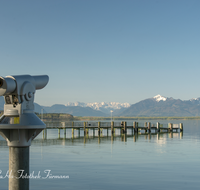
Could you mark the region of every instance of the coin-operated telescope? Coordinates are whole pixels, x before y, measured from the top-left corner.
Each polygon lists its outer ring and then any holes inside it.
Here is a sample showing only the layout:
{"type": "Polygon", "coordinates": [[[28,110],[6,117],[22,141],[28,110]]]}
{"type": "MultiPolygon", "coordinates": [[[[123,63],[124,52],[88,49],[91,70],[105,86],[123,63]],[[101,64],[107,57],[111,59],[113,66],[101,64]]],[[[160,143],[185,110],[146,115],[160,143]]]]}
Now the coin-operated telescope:
{"type": "Polygon", "coordinates": [[[0,76],[0,96],[4,96],[5,101],[4,110],[4,115],[0,119],[0,134],[7,140],[8,146],[30,146],[33,139],[46,127],[44,123],[34,114],[34,96],[36,90],[44,88],[48,82],[49,78],[47,75],[38,76],[22,75],[17,76],[8,76],[4,78],[0,76]]]}
{"type": "Polygon", "coordinates": [[[4,113],[0,119],[0,133],[7,142],[9,149],[9,175],[11,172],[14,178],[9,178],[9,190],[18,190],[29,189],[29,180],[27,179],[20,178],[20,174],[19,170],[21,170],[28,175],[29,173],[29,147],[32,141],[42,130],[46,128],[46,125],[35,115],[34,110],[34,96],[36,91],[45,87],[48,82],[49,78],[47,75],[36,76],[24,75],[17,76],[0,77],[0,96],[4,96],[5,101],[4,108],[4,113]]]}

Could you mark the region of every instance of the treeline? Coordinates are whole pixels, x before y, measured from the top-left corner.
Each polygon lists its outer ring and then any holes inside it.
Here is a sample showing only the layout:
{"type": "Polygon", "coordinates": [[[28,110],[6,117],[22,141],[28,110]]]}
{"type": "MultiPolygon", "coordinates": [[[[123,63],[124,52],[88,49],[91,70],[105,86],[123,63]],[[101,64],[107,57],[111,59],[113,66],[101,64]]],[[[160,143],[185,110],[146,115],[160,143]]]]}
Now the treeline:
{"type": "MultiPolygon", "coordinates": [[[[74,115],[62,113],[45,113],[41,115],[42,114],[36,113],[35,113],[41,120],[43,117],[43,120],[64,120],[70,121],[77,120],[72,116],[74,115]]],[[[4,112],[2,111],[0,111],[0,116],[3,115],[4,112]]]]}
{"type": "Polygon", "coordinates": [[[40,114],[36,113],[36,114],[40,119],[47,120],[62,120],[73,121],[74,119],[73,115],[62,113],[48,113],[40,114]]]}

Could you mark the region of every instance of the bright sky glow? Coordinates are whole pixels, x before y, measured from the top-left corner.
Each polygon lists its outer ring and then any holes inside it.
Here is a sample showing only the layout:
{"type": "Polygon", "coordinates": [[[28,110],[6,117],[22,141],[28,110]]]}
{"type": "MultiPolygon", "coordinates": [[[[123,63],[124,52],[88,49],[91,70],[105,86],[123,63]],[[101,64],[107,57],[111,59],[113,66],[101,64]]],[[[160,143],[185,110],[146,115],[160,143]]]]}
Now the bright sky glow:
{"type": "Polygon", "coordinates": [[[165,97],[179,98],[183,100],[200,97],[199,81],[200,59],[200,27],[199,23],[200,17],[200,0],[194,0],[81,0],[36,0],[32,1],[10,0],[8,1],[0,1],[0,59],[1,67],[0,76],[27,74],[35,75],[46,74],[50,77],[49,85],[36,93],[35,102],[43,105],[64,104],[77,101],[84,102],[128,102],[132,104],[144,99],[160,94],[165,97]]]}

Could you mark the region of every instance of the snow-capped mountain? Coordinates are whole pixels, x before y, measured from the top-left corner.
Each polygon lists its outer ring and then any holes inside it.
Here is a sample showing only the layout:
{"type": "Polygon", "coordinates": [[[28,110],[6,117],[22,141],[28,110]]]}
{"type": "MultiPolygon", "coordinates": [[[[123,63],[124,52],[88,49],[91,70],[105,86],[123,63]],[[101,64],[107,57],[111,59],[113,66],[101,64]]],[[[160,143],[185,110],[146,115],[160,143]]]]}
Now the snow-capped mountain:
{"type": "Polygon", "coordinates": [[[190,99],[190,101],[194,104],[200,105],[200,98],[194,98],[190,99]]]}
{"type": "Polygon", "coordinates": [[[159,94],[153,97],[157,102],[162,101],[166,101],[167,99],[167,98],[162,96],[159,94]]]}
{"type": "Polygon", "coordinates": [[[73,106],[88,107],[92,108],[92,109],[101,111],[105,113],[110,113],[111,110],[114,110],[126,108],[130,107],[130,104],[128,103],[111,102],[108,103],[104,102],[102,102],[98,103],[100,102],[88,103],[79,102],[71,103],[73,102],[69,102],[64,106],[73,106]]]}
{"type": "Polygon", "coordinates": [[[122,116],[200,116],[200,98],[194,98],[190,100],[183,100],[171,98],[167,98],[160,95],[157,95],[152,98],[149,98],[132,105],[119,114],[122,116]]]}
{"type": "MultiPolygon", "coordinates": [[[[45,106],[41,106],[35,103],[35,111],[39,113],[41,112],[41,109],[43,109],[45,113],[67,113],[71,114],[75,116],[110,116],[110,111],[113,110],[113,116],[170,116],[200,116],[200,98],[193,98],[189,100],[183,100],[171,98],[167,98],[161,95],[157,95],[153,97],[143,100],[137,103],[131,105],[128,103],[109,102],[109,103],[104,102],[98,103],[97,102],[91,103],[83,103],[81,102],[69,103],[66,105],[61,105],[56,104],[49,107],[45,106]]],[[[4,101],[2,96],[0,99],[0,110],[3,110],[4,101]]]]}
{"type": "Polygon", "coordinates": [[[66,105],[61,105],[56,107],[52,106],[47,109],[46,108],[47,112],[68,113],[69,113],[76,116],[76,115],[81,116],[86,114],[87,111],[87,116],[91,116],[92,112],[89,112],[85,109],[90,109],[94,111],[96,113],[92,113],[96,116],[101,114],[105,114],[110,115],[110,111],[113,110],[113,116],[169,116],[200,116],[200,98],[193,98],[189,100],[184,100],[184,101],[179,99],[169,98],[159,95],[154,96],[154,97],[143,100],[137,103],[131,105],[128,103],[109,102],[109,103],[104,102],[98,103],[99,102],[89,103],[76,102],[74,103],[69,103],[66,105]],[[83,109],[77,113],[72,109],[79,109],[77,110],[83,109]],[[62,109],[59,107],[63,106],[63,108],[62,109]],[[73,110],[70,112],[68,111],[73,110]]]}

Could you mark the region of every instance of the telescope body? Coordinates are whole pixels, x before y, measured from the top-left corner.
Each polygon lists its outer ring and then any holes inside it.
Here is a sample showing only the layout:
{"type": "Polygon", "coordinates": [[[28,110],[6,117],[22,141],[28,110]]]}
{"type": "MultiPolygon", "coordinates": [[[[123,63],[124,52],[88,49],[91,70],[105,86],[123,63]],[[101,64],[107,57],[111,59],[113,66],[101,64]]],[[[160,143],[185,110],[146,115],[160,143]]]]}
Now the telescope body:
{"type": "Polygon", "coordinates": [[[27,82],[31,83],[35,88],[37,90],[44,88],[48,82],[49,78],[47,75],[29,76],[31,75],[19,75],[17,76],[12,76],[0,77],[0,96],[10,95],[14,93],[19,95],[23,95],[21,87],[22,88],[24,83],[27,82]]]}

